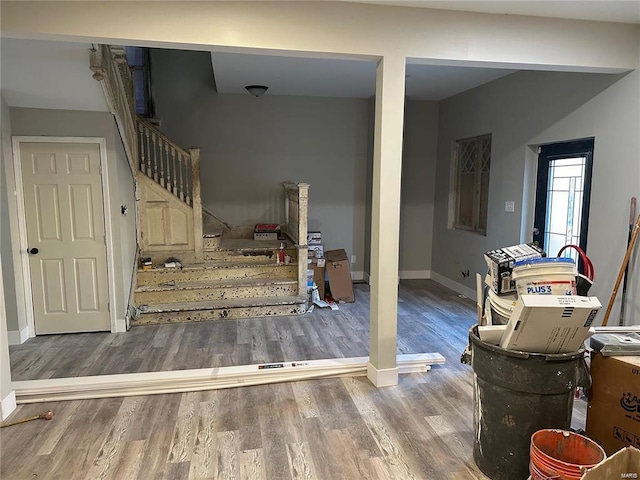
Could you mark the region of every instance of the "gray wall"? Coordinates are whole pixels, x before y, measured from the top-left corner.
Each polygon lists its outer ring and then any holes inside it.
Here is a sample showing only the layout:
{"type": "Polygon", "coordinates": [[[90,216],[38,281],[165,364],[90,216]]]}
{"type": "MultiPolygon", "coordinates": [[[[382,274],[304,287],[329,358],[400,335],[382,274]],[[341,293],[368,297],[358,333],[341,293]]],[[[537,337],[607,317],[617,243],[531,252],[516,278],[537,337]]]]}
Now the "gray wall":
{"type": "Polygon", "coordinates": [[[175,142],[185,147],[196,145],[202,148],[201,176],[203,204],[221,218],[233,225],[249,225],[259,222],[283,222],[283,203],[282,182],[287,180],[310,183],[309,230],[321,230],[326,249],[344,248],[349,255],[355,254],[358,262],[351,267],[355,271],[362,271],[364,266],[365,218],[365,194],[367,171],[369,101],[365,99],[303,97],[266,95],[260,98],[244,95],[219,95],[214,91],[210,57],[209,53],[154,50],[151,57],[156,114],[162,121],[161,129],[175,142]]]}
{"type": "Polygon", "coordinates": [[[118,319],[123,320],[125,317],[134,262],[133,253],[135,249],[135,224],[132,175],[121,146],[117,147],[120,141],[114,125],[113,115],[106,112],[98,112],[18,108],[10,108],[12,135],[35,135],[81,137],[104,137],[106,141],[111,215],[111,224],[114,241],[114,261],[117,305],[116,314],[118,319]],[[120,209],[121,204],[128,204],[131,213],[125,217],[121,216],[120,209]]]}
{"type": "MultiPolygon", "coordinates": [[[[486,272],[483,254],[487,250],[530,240],[532,226],[531,207],[535,194],[531,186],[534,179],[537,145],[586,137],[595,136],[594,166],[588,242],[588,252],[596,271],[595,285],[590,293],[597,296],[606,305],[625,250],[629,200],[632,195],[639,196],[640,75],[637,71],[627,75],[605,75],[549,72],[519,72],[441,102],[440,109],[434,228],[433,270],[470,288],[474,288],[473,276],[464,282],[459,275],[460,270],[469,269],[473,272],[486,272]],[[456,139],[492,132],[492,157],[489,202],[487,237],[448,228],[452,151],[456,139]],[[516,213],[504,212],[505,201],[515,200],[516,213]]],[[[627,318],[640,322],[638,271],[640,266],[636,255],[632,268],[632,281],[629,288],[631,303],[627,318]]]]}
{"type": "Polygon", "coordinates": [[[10,228],[8,198],[8,192],[6,180],[5,165],[5,160],[11,161],[12,156],[11,137],[11,125],[9,109],[4,99],[5,98],[1,98],[1,106],[2,110],[0,115],[1,125],[0,178],[0,254],[2,258],[2,274],[4,283],[5,303],[7,329],[10,331],[19,331],[21,327],[18,322],[18,310],[14,274],[14,264],[11,233],[10,228]]]}
{"type": "Polygon", "coordinates": [[[401,204],[399,268],[401,277],[412,277],[425,278],[425,271],[431,270],[431,261],[433,230],[435,177],[437,150],[438,122],[438,102],[407,101],[405,105],[405,119],[402,174],[402,200],[401,204]]]}
{"type": "MultiPolygon", "coordinates": [[[[113,131],[115,150],[115,157],[117,162],[116,177],[118,195],[116,199],[112,199],[112,204],[117,204],[116,210],[112,212],[113,223],[118,216],[118,224],[120,233],[119,237],[114,237],[114,242],[118,242],[121,250],[122,280],[122,302],[120,302],[123,307],[127,306],[131,291],[136,286],[132,284],[133,273],[136,266],[135,259],[137,248],[136,238],[137,234],[135,187],[134,176],[129,165],[121,138],[114,121],[113,131]],[[127,214],[122,216],[120,208],[124,204],[127,208],[127,214]]],[[[124,318],[124,314],[117,317],[124,318]]]]}

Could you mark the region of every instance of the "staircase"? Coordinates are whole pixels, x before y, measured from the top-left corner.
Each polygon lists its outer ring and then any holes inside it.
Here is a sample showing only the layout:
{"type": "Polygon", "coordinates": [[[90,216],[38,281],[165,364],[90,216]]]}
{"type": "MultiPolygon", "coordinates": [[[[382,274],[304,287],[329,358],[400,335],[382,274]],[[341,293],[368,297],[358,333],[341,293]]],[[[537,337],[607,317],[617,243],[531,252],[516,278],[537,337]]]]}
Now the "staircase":
{"type": "Polygon", "coordinates": [[[138,268],[133,303],[140,314],[131,320],[131,325],[144,325],[302,314],[306,311],[307,248],[306,244],[308,184],[284,183],[284,196],[286,220],[282,237],[277,241],[254,241],[252,227],[232,228],[222,222],[211,222],[205,213],[204,225],[200,191],[200,152],[198,148],[182,149],[144,119],[136,116],[133,110],[133,85],[124,53],[116,47],[102,45],[90,55],[95,80],[100,81],[117,124],[132,168],[136,176],[138,217],[138,245],[140,258],[151,258],[152,268],[138,268]],[[291,258],[287,265],[277,262],[280,243],[286,243],[285,254],[291,258]],[[175,266],[166,266],[169,259],[177,259],[175,266]]]}

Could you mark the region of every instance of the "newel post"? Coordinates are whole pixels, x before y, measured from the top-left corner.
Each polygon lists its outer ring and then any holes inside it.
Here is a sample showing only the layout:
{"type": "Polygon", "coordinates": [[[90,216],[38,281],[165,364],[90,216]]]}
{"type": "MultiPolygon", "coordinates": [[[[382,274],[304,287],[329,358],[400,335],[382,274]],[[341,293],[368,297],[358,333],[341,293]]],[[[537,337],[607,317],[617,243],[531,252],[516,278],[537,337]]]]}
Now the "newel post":
{"type": "Polygon", "coordinates": [[[306,295],[307,289],[307,271],[308,247],[307,243],[308,207],[308,198],[309,184],[305,183],[297,183],[298,201],[298,230],[297,234],[298,242],[298,291],[298,295],[306,295]]]}
{"type": "Polygon", "coordinates": [[[204,261],[203,246],[203,232],[202,209],[201,195],[200,178],[200,148],[192,148],[188,151],[190,152],[192,167],[192,177],[193,223],[194,239],[195,259],[196,263],[200,263],[204,261]]]}
{"type": "Polygon", "coordinates": [[[308,214],[308,198],[309,184],[305,183],[297,183],[298,191],[298,233],[297,231],[298,243],[301,245],[307,245],[308,214]]]}

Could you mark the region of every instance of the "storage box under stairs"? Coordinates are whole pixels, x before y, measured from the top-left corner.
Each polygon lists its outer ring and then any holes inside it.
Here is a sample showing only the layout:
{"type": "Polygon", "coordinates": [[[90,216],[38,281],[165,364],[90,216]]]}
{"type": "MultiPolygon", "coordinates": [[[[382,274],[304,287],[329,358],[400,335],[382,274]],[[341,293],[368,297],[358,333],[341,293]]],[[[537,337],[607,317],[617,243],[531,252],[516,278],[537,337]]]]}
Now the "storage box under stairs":
{"type": "Polygon", "coordinates": [[[223,239],[218,246],[205,246],[205,262],[201,264],[186,264],[176,267],[165,268],[162,260],[172,256],[182,260],[183,255],[178,252],[168,255],[153,254],[154,267],[148,270],[138,269],[135,303],[140,312],[139,317],[132,321],[132,325],[156,324],[300,314],[305,313],[307,297],[298,293],[296,250],[292,247],[285,248],[285,253],[291,257],[290,264],[277,264],[279,242],[258,242],[247,239],[223,239]]]}

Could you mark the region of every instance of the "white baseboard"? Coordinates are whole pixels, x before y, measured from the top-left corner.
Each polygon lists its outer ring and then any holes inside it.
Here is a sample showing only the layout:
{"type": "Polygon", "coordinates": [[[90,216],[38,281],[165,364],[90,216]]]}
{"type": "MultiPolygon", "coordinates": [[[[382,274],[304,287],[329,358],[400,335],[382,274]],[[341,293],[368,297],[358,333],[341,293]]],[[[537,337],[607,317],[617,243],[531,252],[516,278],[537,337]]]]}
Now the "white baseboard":
{"type": "Polygon", "coordinates": [[[399,271],[399,279],[431,279],[431,270],[405,270],[403,271],[399,271]]]}
{"type": "Polygon", "coordinates": [[[114,333],[120,333],[125,332],[127,331],[126,326],[126,319],[121,319],[117,318],[116,321],[116,327],[115,332],[111,332],[114,333]]]}
{"type": "MultiPolygon", "coordinates": [[[[288,362],[260,365],[253,365],[200,369],[125,374],[22,381],[16,381],[12,383],[18,403],[33,403],[47,401],[58,401],[185,392],[219,389],[340,376],[366,376],[370,368],[368,356],[350,358],[288,362]]],[[[444,363],[444,357],[438,353],[425,353],[409,355],[397,355],[397,368],[378,371],[373,367],[377,387],[397,384],[397,376],[400,371],[415,372],[424,372],[429,370],[430,365],[444,363]]]]}
{"type": "Polygon", "coordinates": [[[373,385],[377,387],[382,387],[393,386],[398,385],[398,379],[399,371],[398,367],[385,369],[377,369],[369,363],[367,365],[367,376],[373,385]]]}
{"type": "Polygon", "coordinates": [[[456,282],[436,272],[431,271],[431,279],[452,290],[471,299],[475,300],[476,296],[475,290],[467,287],[456,282]]]}
{"type": "Polygon", "coordinates": [[[366,282],[364,283],[370,284],[370,274],[367,272],[363,272],[363,280],[366,282]]]}
{"type": "Polygon", "coordinates": [[[364,279],[365,272],[363,271],[352,271],[351,274],[352,281],[363,281],[364,279]]]}
{"type": "Polygon", "coordinates": [[[24,328],[18,331],[16,330],[11,330],[7,332],[8,345],[19,345],[23,343],[30,338],[29,331],[29,327],[25,326],[24,328]]]}
{"type": "Polygon", "coordinates": [[[1,409],[0,415],[2,422],[17,408],[16,397],[15,391],[11,391],[1,402],[0,411],[1,409]]]}

